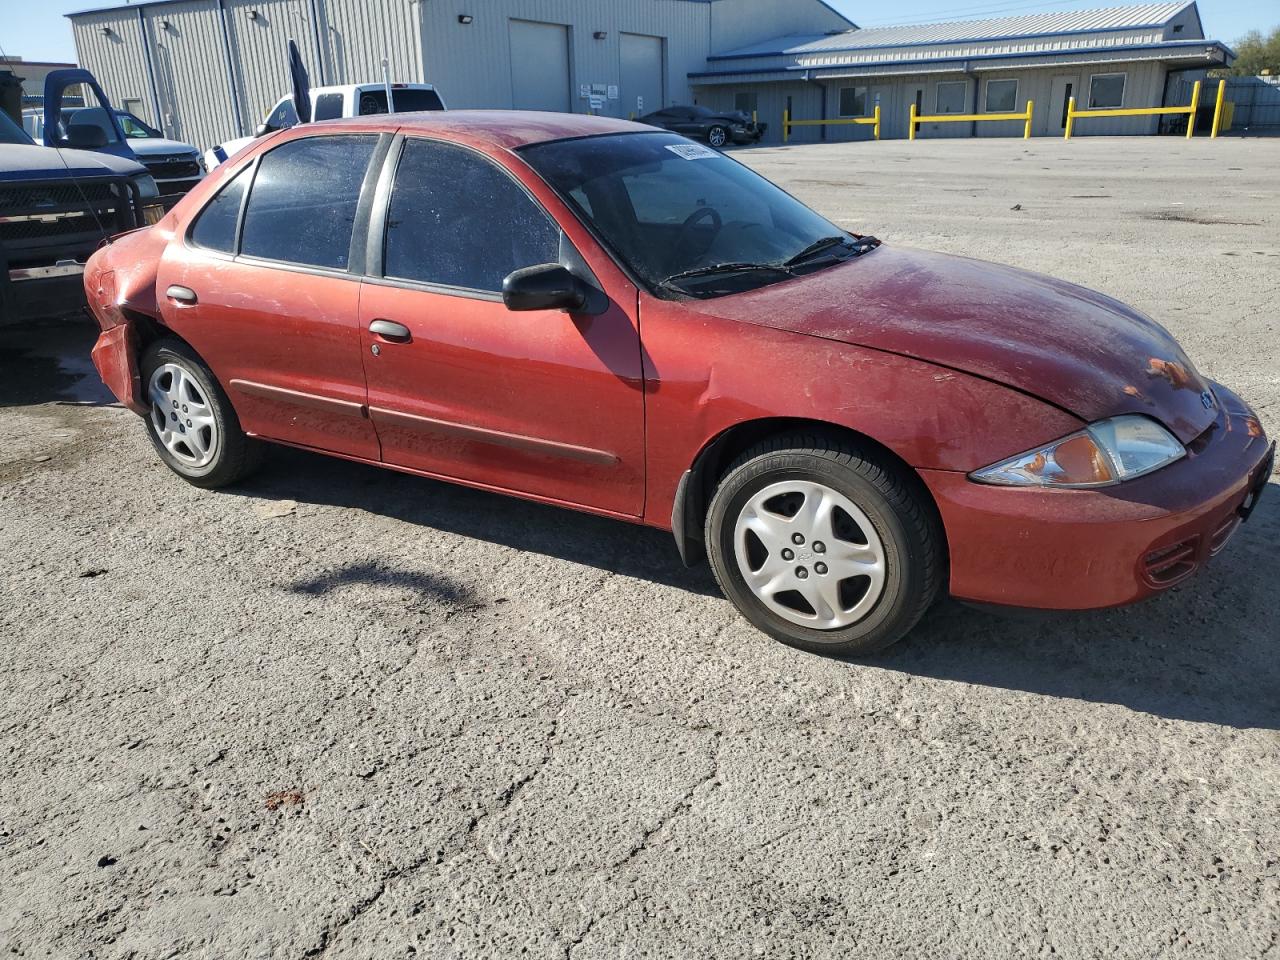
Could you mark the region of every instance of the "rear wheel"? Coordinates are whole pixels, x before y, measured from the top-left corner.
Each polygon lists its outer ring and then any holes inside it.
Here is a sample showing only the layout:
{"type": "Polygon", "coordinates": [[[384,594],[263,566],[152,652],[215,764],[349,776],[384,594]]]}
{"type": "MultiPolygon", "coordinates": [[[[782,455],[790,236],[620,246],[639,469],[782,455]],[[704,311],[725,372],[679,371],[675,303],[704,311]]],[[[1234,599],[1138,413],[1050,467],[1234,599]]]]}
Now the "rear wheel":
{"type": "Polygon", "coordinates": [[[718,149],[724,147],[727,143],[729,139],[728,129],[721,125],[713,125],[708,132],[708,141],[710,145],[718,149]]]}
{"type": "Polygon", "coordinates": [[[713,497],[707,517],[706,540],[713,570],[724,593],[753,624],[782,642],[805,650],[843,655],[866,655],[886,648],[908,633],[941,592],[945,565],[944,536],[932,505],[913,477],[873,451],[819,437],[783,437],[751,449],[730,467],[713,497]]]}
{"type": "Polygon", "coordinates": [[[141,373],[149,408],[146,418],[149,436],[162,460],[176,473],[197,486],[212,488],[235,483],[257,468],[261,457],[260,445],[245,434],[228,399],[205,364],[190,347],[178,340],[164,339],[149,345],[142,358],[141,373]]]}

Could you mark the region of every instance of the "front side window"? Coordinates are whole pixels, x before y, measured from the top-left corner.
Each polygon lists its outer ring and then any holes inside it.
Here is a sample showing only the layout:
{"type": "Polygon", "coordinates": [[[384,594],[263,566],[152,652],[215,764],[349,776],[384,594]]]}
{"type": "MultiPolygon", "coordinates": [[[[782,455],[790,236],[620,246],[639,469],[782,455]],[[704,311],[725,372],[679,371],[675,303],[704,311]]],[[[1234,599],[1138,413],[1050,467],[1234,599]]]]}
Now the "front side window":
{"type": "Polygon", "coordinates": [[[1002,79],[1000,80],[988,80],[986,88],[986,112],[1005,113],[1013,112],[1016,108],[1017,94],[1017,79],[1002,79]]]}
{"type": "Polygon", "coordinates": [[[236,232],[240,209],[248,181],[251,167],[247,167],[238,173],[216,194],[214,198],[199,214],[191,230],[190,236],[193,243],[204,248],[230,254],[235,253],[236,232]]]}
{"type": "Polygon", "coordinates": [[[937,84],[936,112],[940,115],[963,113],[965,108],[966,92],[967,83],[961,81],[956,82],[941,82],[937,84]]]}
{"type": "Polygon", "coordinates": [[[118,112],[117,117],[128,139],[157,139],[161,138],[160,132],[146,124],[133,114],[128,112],[118,112]]]}
{"type": "Polygon", "coordinates": [[[244,220],[241,253],[247,256],[333,269],[346,270],[357,205],[365,173],[378,139],[374,135],[313,137],[290,141],[262,156],[250,192],[244,220]]]}
{"type": "Polygon", "coordinates": [[[866,108],[868,87],[844,87],[839,90],[839,116],[844,117],[860,117],[865,116],[867,112],[866,108]]]}
{"type": "Polygon", "coordinates": [[[1121,73],[1094,75],[1091,79],[1090,84],[1089,109],[1103,109],[1118,108],[1122,106],[1126,75],[1121,73]]]}
{"type": "Polygon", "coordinates": [[[388,277],[489,293],[501,292],[503,279],[516,269],[559,260],[560,229],[508,174],[491,161],[461,146],[413,138],[405,143],[388,208],[383,273],[388,277]]]}
{"type": "Polygon", "coordinates": [[[521,156],[575,209],[632,272],[655,289],[668,290],[671,283],[681,284],[678,289],[700,297],[738,291],[788,278],[779,267],[820,240],[848,238],[845,232],[751,170],[723,154],[673,134],[658,132],[599,136],[542,143],[520,149],[521,156]],[[717,277],[714,293],[699,278],[677,279],[678,275],[720,265],[747,263],[760,267],[732,278],[717,277]]]}

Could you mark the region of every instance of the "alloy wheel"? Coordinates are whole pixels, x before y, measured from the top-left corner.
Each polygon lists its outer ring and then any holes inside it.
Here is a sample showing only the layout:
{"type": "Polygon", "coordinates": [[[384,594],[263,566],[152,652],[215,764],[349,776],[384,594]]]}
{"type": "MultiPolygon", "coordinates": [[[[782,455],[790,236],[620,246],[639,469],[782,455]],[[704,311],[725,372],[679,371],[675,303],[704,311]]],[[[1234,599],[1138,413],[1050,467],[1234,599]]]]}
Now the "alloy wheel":
{"type": "Polygon", "coordinates": [[[727,135],[723,128],[719,127],[713,127],[709,133],[709,142],[711,146],[718,148],[723,147],[727,141],[727,135]]]}
{"type": "Polygon", "coordinates": [[[208,465],[217,454],[220,439],[217,422],[205,391],[189,371],[174,363],[163,363],[152,372],[148,385],[151,425],[161,443],[178,462],[187,467],[200,468],[208,465]]]}

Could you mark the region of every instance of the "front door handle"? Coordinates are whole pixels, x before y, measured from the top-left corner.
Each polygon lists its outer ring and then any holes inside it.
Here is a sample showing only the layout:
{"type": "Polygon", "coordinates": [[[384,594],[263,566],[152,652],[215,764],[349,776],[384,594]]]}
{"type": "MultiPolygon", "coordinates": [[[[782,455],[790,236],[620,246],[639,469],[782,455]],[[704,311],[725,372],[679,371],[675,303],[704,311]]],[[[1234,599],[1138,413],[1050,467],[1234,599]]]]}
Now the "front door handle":
{"type": "Polygon", "coordinates": [[[368,328],[370,332],[384,340],[395,343],[407,343],[411,341],[411,334],[409,329],[402,324],[384,319],[376,319],[370,323],[368,328]]]}
{"type": "Polygon", "coordinates": [[[198,300],[197,295],[194,290],[185,286],[175,284],[169,286],[166,292],[167,297],[171,300],[184,305],[195,305],[198,300]]]}

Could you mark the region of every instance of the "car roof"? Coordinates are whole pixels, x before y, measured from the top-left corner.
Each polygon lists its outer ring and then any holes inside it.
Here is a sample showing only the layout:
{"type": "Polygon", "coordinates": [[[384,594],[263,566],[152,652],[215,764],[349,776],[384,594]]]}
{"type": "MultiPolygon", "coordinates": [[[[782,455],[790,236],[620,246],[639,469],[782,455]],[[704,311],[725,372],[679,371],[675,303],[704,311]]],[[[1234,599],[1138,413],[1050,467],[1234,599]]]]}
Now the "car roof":
{"type": "MultiPolygon", "coordinates": [[[[536,143],[615,133],[656,132],[652,126],[608,117],[546,112],[502,110],[448,110],[377,115],[324,121],[325,132],[343,128],[364,131],[374,129],[440,137],[505,149],[512,149],[536,143]]],[[[300,125],[292,130],[305,131],[309,125],[300,125]]]]}

